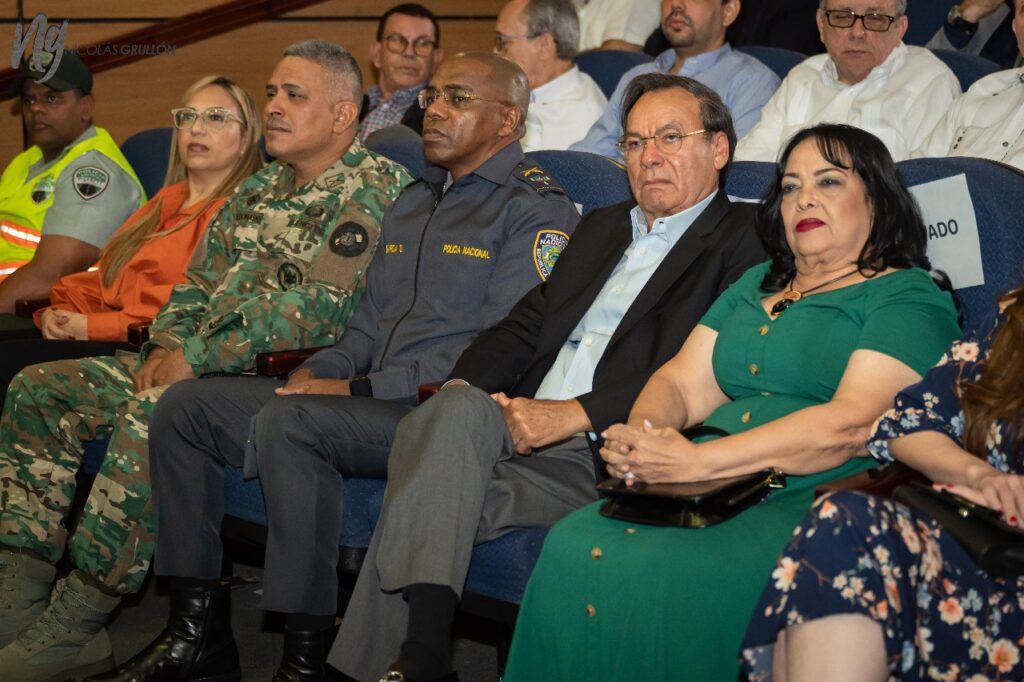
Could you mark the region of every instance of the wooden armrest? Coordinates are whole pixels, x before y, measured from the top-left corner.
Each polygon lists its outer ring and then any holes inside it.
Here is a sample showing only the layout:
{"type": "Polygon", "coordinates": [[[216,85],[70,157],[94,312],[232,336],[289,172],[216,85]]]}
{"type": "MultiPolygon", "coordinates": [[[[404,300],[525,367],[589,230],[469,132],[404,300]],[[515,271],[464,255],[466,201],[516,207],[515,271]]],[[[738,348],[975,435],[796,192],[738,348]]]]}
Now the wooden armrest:
{"type": "Polygon", "coordinates": [[[127,332],[128,342],[133,345],[140,347],[149,340],[149,332],[151,324],[149,321],[145,323],[132,323],[128,325],[127,332]]]}
{"type": "Polygon", "coordinates": [[[18,317],[31,318],[35,311],[50,305],[50,298],[40,298],[38,299],[17,299],[15,303],[15,313],[18,317]]]}
{"type": "Polygon", "coordinates": [[[828,493],[842,491],[855,491],[890,498],[895,488],[901,485],[907,485],[914,482],[930,483],[928,479],[921,473],[899,462],[893,462],[877,468],[865,471],[818,486],[815,490],[815,498],[828,493]]]}
{"type": "Polygon", "coordinates": [[[443,382],[432,382],[434,383],[421,384],[418,389],[418,401],[421,405],[423,403],[438,392],[443,384],[443,382]]]}
{"type": "Polygon", "coordinates": [[[288,375],[310,356],[328,346],[298,349],[261,353],[256,356],[256,372],[258,376],[275,377],[282,377],[288,375]]]}

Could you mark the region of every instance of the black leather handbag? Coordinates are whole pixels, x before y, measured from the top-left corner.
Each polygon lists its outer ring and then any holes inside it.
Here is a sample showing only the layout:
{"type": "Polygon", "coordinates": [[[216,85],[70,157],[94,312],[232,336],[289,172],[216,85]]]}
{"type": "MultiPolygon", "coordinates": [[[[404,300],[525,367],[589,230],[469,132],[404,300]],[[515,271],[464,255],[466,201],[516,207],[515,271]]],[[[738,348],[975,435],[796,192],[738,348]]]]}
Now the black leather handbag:
{"type": "Polygon", "coordinates": [[[999,513],[987,507],[975,504],[957,495],[916,483],[896,488],[893,499],[935,520],[955,540],[959,543],[981,569],[993,577],[1015,578],[1024,574],[1024,532],[1006,523],[999,513]]]}

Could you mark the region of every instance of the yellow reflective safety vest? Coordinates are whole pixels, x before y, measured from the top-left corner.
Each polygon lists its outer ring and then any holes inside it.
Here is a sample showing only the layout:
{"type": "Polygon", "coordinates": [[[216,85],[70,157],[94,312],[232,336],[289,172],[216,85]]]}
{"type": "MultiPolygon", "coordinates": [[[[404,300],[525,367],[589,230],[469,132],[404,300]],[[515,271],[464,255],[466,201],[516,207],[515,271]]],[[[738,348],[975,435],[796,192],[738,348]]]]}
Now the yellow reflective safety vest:
{"type": "Polygon", "coordinates": [[[96,150],[102,153],[123,170],[138,184],[138,178],[109,133],[96,126],[94,134],[72,146],[52,165],[43,172],[28,178],[30,168],[42,159],[42,150],[36,145],[16,156],[0,177],[0,281],[32,259],[39,242],[46,213],[53,203],[58,177],[78,158],[89,151],[96,150]]]}

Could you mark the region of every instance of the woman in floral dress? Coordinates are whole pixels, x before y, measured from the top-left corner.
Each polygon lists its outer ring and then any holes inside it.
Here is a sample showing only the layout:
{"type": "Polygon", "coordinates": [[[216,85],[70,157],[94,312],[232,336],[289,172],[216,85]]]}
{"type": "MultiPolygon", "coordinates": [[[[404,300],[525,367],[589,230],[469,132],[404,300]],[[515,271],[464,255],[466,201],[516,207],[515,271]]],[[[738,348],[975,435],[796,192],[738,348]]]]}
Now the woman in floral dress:
{"type": "MultiPolygon", "coordinates": [[[[993,578],[981,570],[949,534],[929,517],[888,500],[856,493],[839,493],[820,500],[797,529],[772,574],[744,641],[743,663],[750,680],[820,680],[824,682],[886,680],[1010,681],[1024,679],[1024,579],[993,578]]],[[[1023,286],[1003,297],[1000,315],[976,333],[954,345],[921,382],[900,392],[893,407],[880,420],[867,448],[882,461],[897,459],[914,467],[957,494],[1000,511],[1008,523],[1024,528],[1024,452],[1024,290],[1023,286]]]]}

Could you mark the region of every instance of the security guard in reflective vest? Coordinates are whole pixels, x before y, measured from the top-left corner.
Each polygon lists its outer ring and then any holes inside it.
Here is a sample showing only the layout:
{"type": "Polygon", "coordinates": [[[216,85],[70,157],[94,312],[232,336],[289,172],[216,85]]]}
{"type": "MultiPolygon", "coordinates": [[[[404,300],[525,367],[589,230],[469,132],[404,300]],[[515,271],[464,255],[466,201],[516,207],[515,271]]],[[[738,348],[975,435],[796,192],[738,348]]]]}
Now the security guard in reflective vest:
{"type": "MultiPolygon", "coordinates": [[[[203,581],[214,596],[220,589],[220,503],[209,503],[223,495],[224,463],[260,476],[269,522],[262,607],[289,614],[280,679],[329,679],[324,660],[335,631],[338,546],[344,477],[385,478],[392,433],[399,420],[415,406],[419,384],[442,380],[476,333],[502,320],[515,302],[546,279],[580,218],[573,204],[544,169],[524,158],[520,143],[529,101],[529,85],[519,66],[489,53],[466,53],[444,61],[418,100],[425,109],[424,148],[430,167],[400,195],[383,220],[380,245],[368,272],[366,292],[339,343],[307,360],[287,381],[252,378],[213,378],[176,384],[158,402],[151,425],[152,479],[158,524],[155,572],[192,585],[203,581]]],[[[195,656],[204,662],[220,656],[230,635],[226,609],[211,609],[201,616],[210,628],[195,656]]],[[[156,660],[153,648],[133,660],[156,660]]],[[[135,668],[132,679],[150,679],[135,668]]]]}
{"type": "Polygon", "coordinates": [[[41,53],[41,71],[35,70],[32,57],[22,64],[12,91],[21,98],[22,112],[31,147],[13,159],[0,179],[0,312],[12,313],[16,298],[46,298],[53,283],[61,276],[92,266],[112,233],[139,207],[146,197],[137,177],[108,132],[93,125],[92,75],[75,53],[64,50],[52,76],[45,78],[55,57],[54,53],[41,53]]]}

